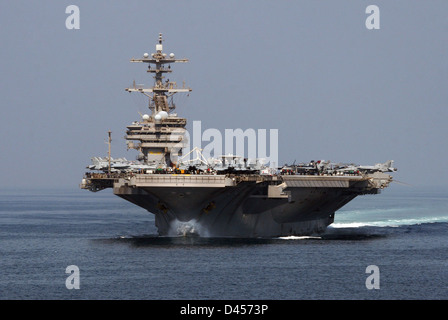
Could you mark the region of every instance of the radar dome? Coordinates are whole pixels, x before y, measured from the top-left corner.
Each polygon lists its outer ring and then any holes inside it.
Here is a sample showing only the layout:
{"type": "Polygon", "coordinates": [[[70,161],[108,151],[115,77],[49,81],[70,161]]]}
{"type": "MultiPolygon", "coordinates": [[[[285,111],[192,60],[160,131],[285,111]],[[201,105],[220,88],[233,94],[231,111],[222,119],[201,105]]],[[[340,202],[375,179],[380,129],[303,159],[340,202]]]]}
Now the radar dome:
{"type": "Polygon", "coordinates": [[[150,116],[148,114],[144,114],[142,117],[143,120],[149,120],[150,116]]]}
{"type": "Polygon", "coordinates": [[[169,57],[170,55],[170,58],[174,58],[175,56],[175,54],[174,53],[170,53],[169,57]]]}
{"type": "Polygon", "coordinates": [[[160,121],[162,118],[160,114],[156,114],[158,115],[154,115],[156,116],[154,117],[156,121],[160,121]]]}
{"type": "Polygon", "coordinates": [[[148,53],[144,53],[143,56],[144,58],[148,58],[149,56],[149,54],[148,53]]]}
{"type": "Polygon", "coordinates": [[[168,113],[165,111],[161,111],[157,114],[160,115],[161,119],[166,119],[168,117],[168,113]]]}

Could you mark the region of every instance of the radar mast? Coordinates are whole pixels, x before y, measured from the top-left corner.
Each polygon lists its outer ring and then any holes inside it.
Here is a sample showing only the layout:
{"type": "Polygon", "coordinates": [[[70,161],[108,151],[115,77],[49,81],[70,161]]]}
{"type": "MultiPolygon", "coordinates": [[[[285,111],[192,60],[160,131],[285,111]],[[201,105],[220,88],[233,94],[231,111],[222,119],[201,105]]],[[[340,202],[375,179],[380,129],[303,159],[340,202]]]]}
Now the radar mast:
{"type": "Polygon", "coordinates": [[[184,84],[181,88],[177,88],[177,83],[166,80],[165,82],[163,74],[172,72],[170,65],[171,63],[182,62],[188,62],[188,59],[175,59],[174,53],[167,54],[163,52],[163,41],[162,34],[160,32],[158,42],[156,45],[156,52],[151,54],[151,55],[145,52],[142,59],[131,59],[130,62],[140,62],[149,64],[147,72],[154,74],[154,86],[150,88],[143,88],[137,87],[134,82],[133,88],[126,88],[125,90],[129,92],[139,92],[144,94],[149,97],[150,101],[149,106],[152,111],[154,116],[161,111],[170,112],[176,108],[173,102],[169,103],[167,98],[172,96],[177,93],[183,92],[184,93],[192,91],[192,88],[186,88],[184,84]],[[168,63],[168,67],[164,66],[168,63]]]}

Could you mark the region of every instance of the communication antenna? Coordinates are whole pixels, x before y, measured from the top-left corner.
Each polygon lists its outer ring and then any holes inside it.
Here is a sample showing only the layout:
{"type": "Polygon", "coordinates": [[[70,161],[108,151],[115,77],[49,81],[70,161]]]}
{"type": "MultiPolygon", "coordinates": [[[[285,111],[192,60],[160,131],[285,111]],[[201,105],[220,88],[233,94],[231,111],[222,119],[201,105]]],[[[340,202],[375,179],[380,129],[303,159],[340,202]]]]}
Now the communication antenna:
{"type": "Polygon", "coordinates": [[[108,172],[110,175],[111,171],[111,140],[112,142],[111,137],[111,132],[109,129],[108,134],[108,172]]]}

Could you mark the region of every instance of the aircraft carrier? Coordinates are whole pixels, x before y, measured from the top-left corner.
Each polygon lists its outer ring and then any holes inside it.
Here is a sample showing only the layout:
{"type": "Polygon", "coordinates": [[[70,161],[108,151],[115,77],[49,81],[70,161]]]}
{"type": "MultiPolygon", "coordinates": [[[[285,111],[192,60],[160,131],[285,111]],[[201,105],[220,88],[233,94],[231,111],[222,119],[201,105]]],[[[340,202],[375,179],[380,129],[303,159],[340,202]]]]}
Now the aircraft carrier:
{"type": "Polygon", "coordinates": [[[112,158],[110,150],[111,135],[109,131],[109,151],[107,156],[93,158],[81,182],[81,188],[95,192],[111,187],[114,194],[143,208],[155,215],[155,224],[161,236],[192,235],[208,237],[265,237],[317,235],[323,232],[334,220],[335,212],[359,195],[377,194],[394,180],[388,172],[394,172],[393,160],[371,166],[337,163],[320,160],[280,167],[268,167],[256,159],[251,161],[238,155],[225,155],[207,159],[201,153],[201,149],[193,148],[188,154],[182,155],[182,149],[185,145],[186,119],[177,115],[172,97],[177,93],[189,93],[192,89],[165,79],[165,74],[173,72],[170,64],[189,61],[185,59],[176,59],[173,53],[168,55],[163,52],[162,35],[160,33],[155,53],[145,53],[141,59],[131,59],[131,62],[148,64],[147,72],[154,74],[154,85],[149,88],[134,84],[124,90],[144,94],[148,99],[149,111],[127,127],[126,135],[127,147],[139,151],[136,160],[129,161],[125,158],[112,158]],[[191,159],[191,154],[196,154],[196,158],[191,159]]]}

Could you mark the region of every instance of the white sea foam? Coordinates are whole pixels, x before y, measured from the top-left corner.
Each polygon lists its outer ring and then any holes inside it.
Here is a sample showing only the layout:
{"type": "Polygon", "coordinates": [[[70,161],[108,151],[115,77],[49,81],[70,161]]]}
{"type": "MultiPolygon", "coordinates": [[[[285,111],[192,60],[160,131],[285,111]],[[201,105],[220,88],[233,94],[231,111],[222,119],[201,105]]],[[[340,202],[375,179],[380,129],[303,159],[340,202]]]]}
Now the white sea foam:
{"type": "Polygon", "coordinates": [[[347,223],[334,223],[329,226],[329,227],[334,228],[357,228],[371,225],[367,223],[353,222],[349,222],[347,223]]]}
{"type": "Polygon", "coordinates": [[[321,237],[311,236],[286,236],[284,237],[278,237],[278,239],[289,240],[295,240],[312,239],[321,239],[321,237]]]}
{"type": "Polygon", "coordinates": [[[203,237],[207,237],[209,236],[208,232],[199,222],[194,219],[192,219],[192,220],[184,222],[183,221],[175,220],[171,222],[170,230],[169,235],[172,236],[194,236],[194,235],[203,237]]]}
{"type": "Polygon", "coordinates": [[[330,225],[330,227],[335,228],[356,228],[368,226],[383,227],[396,227],[410,225],[416,225],[426,223],[448,222],[448,216],[440,216],[434,217],[425,217],[402,219],[390,219],[377,221],[351,222],[336,222],[330,225]]]}

